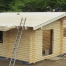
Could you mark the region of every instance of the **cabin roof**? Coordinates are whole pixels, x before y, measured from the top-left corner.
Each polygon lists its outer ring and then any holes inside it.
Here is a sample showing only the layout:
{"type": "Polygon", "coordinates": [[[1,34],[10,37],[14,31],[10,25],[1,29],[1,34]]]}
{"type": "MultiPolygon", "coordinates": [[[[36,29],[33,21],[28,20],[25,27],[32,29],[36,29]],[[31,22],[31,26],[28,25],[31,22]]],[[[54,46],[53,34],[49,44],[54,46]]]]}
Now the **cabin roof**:
{"type": "Polygon", "coordinates": [[[15,28],[18,26],[19,26],[21,19],[21,18],[25,19],[26,18],[25,28],[26,27],[33,27],[34,31],[35,30],[46,25],[59,19],[66,16],[66,12],[19,12],[19,16],[17,12],[9,12],[11,13],[7,12],[9,13],[0,13],[0,30],[5,31],[15,28]]]}

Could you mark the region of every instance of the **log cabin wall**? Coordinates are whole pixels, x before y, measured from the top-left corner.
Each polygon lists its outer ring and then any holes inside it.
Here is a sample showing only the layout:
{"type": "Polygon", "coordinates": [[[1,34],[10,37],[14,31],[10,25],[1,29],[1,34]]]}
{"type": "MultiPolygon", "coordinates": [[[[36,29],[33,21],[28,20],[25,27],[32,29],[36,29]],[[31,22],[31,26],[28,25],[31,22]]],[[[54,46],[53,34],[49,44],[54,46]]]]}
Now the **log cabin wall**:
{"type": "Polygon", "coordinates": [[[46,58],[48,58],[59,55],[60,53],[60,44],[61,34],[60,33],[61,29],[59,28],[61,27],[60,23],[61,25],[60,20],[59,20],[57,21],[56,21],[47,25],[43,27],[42,26],[42,30],[40,29],[35,31],[35,62],[42,60],[46,58]],[[43,56],[42,55],[42,46],[43,42],[42,44],[43,40],[43,34],[42,36],[43,30],[50,30],[53,29],[54,36],[53,40],[53,44],[52,48],[53,46],[52,50],[53,50],[51,55],[43,56]]]}
{"type": "Polygon", "coordinates": [[[6,57],[7,55],[7,44],[8,40],[7,42],[7,36],[6,32],[3,31],[3,43],[0,43],[0,56],[6,57]]]}
{"type": "Polygon", "coordinates": [[[30,63],[35,63],[35,31],[31,30],[31,31],[30,35],[31,33],[30,38],[30,63]]]}
{"type": "MultiPolygon", "coordinates": [[[[28,61],[30,63],[34,63],[38,61],[40,61],[46,58],[50,58],[51,57],[56,56],[61,53],[59,52],[63,49],[63,53],[64,52],[66,51],[65,47],[66,43],[65,45],[66,41],[65,42],[66,38],[64,36],[63,41],[64,45],[63,43],[63,48],[61,49],[60,49],[62,42],[61,43],[62,38],[61,35],[62,29],[61,31],[62,25],[62,24],[59,19],[58,21],[56,21],[47,25],[43,27],[41,28],[43,29],[38,29],[34,31],[32,30],[25,30],[23,34],[23,38],[21,43],[20,46],[18,54],[17,59],[25,61],[28,61]],[[53,49],[52,47],[53,50],[51,55],[43,56],[42,53],[43,37],[43,31],[46,30],[50,30],[53,29],[54,36],[53,39],[53,49]]],[[[10,58],[11,57],[11,53],[12,49],[15,39],[17,31],[16,29],[14,29],[4,32],[3,33],[3,43],[2,44],[0,43],[1,50],[0,51],[0,56],[6,57],[10,58]]],[[[64,21],[64,25],[65,25],[66,21],[64,21]]],[[[66,26],[64,26],[62,27],[66,28],[66,26]]]]}
{"type": "Polygon", "coordinates": [[[64,20],[63,21],[63,53],[66,53],[66,19],[64,20]]]}
{"type": "Polygon", "coordinates": [[[40,29],[39,29],[35,31],[35,58],[34,62],[35,62],[39,61],[43,59],[42,56],[42,36],[43,38],[42,34],[42,30],[40,29]]]}
{"type": "MultiPolygon", "coordinates": [[[[25,30],[23,33],[22,39],[18,53],[17,58],[19,60],[30,62],[30,39],[31,31],[29,30],[25,30]]],[[[7,57],[10,58],[11,56],[11,54],[14,42],[16,37],[17,31],[16,29],[11,29],[13,30],[10,30],[7,32],[8,36],[7,40],[8,38],[7,51],[7,57]]]]}
{"type": "MultiPolygon", "coordinates": [[[[34,37],[35,39],[35,31],[31,30],[33,29],[27,29],[29,30],[25,30],[23,33],[23,36],[22,41],[20,45],[20,46],[17,57],[18,60],[26,61],[30,63],[34,63],[35,61],[34,62],[35,58],[35,51],[34,53],[35,49],[35,46],[34,48],[35,44],[34,41],[35,43],[34,37]]],[[[11,58],[11,54],[14,43],[17,33],[17,29],[11,29],[13,30],[5,31],[3,33],[3,43],[0,43],[0,50],[1,48],[0,52],[0,56],[8,58],[11,58]]]]}
{"type": "Polygon", "coordinates": [[[52,47],[53,51],[53,54],[59,54],[60,50],[60,41],[61,37],[60,34],[61,28],[60,30],[61,24],[60,26],[61,22],[60,20],[59,20],[54,22],[50,24],[49,24],[44,27],[43,26],[43,30],[46,30],[51,29],[49,30],[53,29],[53,49],[52,47]]]}

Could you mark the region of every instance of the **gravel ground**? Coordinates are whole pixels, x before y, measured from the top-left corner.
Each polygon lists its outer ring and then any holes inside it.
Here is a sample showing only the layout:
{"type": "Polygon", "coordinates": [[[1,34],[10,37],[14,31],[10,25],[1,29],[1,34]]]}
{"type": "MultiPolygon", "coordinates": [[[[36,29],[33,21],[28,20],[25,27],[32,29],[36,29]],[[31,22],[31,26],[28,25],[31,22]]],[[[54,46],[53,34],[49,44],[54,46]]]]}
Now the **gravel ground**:
{"type": "MultiPolygon", "coordinates": [[[[31,65],[27,65],[22,63],[16,63],[15,66],[66,66],[66,55],[65,58],[64,56],[62,60],[54,61],[41,61],[31,65]]],[[[6,61],[2,60],[4,61],[0,60],[0,66],[9,66],[9,61],[6,61]]]]}

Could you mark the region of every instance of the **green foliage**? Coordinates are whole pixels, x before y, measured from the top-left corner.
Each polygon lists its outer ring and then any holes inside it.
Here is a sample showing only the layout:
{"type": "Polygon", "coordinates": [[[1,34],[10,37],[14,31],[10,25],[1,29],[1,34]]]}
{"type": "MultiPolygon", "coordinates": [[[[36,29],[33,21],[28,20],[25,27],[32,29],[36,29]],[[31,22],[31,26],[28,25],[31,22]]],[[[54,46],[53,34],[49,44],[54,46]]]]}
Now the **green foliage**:
{"type": "Polygon", "coordinates": [[[8,1],[10,0],[0,0],[0,12],[4,11],[2,12],[7,11],[9,11],[11,9],[9,5],[13,0],[8,1]]]}
{"type": "Polygon", "coordinates": [[[35,12],[39,12],[37,11],[41,12],[44,11],[45,6],[44,2],[46,1],[42,0],[43,1],[40,0],[36,1],[38,0],[33,0],[28,2],[27,3],[26,1],[25,6],[22,7],[22,11],[35,12]]]}
{"type": "Polygon", "coordinates": [[[66,12],[66,0],[0,0],[0,12],[22,12],[20,11],[27,12],[44,12],[47,5],[48,5],[53,9],[57,7],[60,7],[61,6],[64,12],[65,10],[66,12]]]}

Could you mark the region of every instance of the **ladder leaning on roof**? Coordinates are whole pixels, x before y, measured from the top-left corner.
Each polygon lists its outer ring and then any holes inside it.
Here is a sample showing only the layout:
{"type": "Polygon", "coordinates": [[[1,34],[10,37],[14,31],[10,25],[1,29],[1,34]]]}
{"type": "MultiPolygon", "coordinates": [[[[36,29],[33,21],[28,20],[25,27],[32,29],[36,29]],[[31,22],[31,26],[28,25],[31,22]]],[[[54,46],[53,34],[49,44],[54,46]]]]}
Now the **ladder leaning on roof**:
{"type": "Polygon", "coordinates": [[[10,66],[14,66],[15,65],[16,57],[18,52],[19,46],[20,45],[23,33],[23,31],[25,27],[26,17],[24,20],[24,24],[23,21],[22,23],[23,19],[22,17],[20,24],[20,27],[19,25],[18,30],[15,42],[12,50],[12,54],[11,59],[9,65],[10,66]],[[22,25],[23,25],[23,26],[22,27],[22,25]]]}

